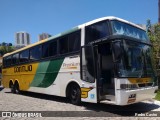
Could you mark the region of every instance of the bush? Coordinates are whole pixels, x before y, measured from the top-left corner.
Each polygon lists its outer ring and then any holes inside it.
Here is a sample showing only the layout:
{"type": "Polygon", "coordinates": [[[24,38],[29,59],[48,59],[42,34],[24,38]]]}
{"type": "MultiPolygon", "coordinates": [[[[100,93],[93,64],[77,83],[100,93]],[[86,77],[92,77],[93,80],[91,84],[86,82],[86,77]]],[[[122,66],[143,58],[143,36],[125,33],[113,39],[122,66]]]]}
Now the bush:
{"type": "Polygon", "coordinates": [[[160,88],[157,92],[157,94],[155,98],[155,99],[160,101],[160,88]]]}

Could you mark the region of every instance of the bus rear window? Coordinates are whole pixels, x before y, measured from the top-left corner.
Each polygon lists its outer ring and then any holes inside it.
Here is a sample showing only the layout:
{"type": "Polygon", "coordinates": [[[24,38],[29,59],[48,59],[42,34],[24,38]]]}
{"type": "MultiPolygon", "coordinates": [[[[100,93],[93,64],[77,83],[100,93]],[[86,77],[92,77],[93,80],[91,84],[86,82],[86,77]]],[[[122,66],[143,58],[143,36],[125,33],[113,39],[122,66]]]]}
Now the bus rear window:
{"type": "Polygon", "coordinates": [[[3,67],[7,67],[11,65],[12,61],[11,57],[12,58],[11,56],[6,56],[8,57],[3,58],[3,67]]]}

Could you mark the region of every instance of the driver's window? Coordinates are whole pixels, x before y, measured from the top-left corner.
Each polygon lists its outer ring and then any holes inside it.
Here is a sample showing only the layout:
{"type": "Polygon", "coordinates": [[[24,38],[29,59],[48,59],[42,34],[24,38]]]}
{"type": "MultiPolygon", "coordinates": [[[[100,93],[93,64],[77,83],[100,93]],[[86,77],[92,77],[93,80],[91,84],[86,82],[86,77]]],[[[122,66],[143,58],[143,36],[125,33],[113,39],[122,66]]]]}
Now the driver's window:
{"type": "Polygon", "coordinates": [[[95,67],[94,60],[93,50],[92,46],[84,46],[86,47],[82,47],[81,52],[81,79],[87,82],[93,83],[94,81],[95,83],[95,70],[94,65],[95,67]]]}

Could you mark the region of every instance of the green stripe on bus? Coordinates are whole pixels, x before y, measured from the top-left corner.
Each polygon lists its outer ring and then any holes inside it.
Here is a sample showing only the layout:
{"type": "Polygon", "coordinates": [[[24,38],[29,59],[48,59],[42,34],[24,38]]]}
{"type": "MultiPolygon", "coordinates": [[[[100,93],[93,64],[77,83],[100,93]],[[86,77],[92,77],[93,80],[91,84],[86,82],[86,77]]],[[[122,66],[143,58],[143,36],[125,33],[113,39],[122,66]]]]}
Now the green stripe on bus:
{"type": "Polygon", "coordinates": [[[36,74],[32,83],[31,82],[31,86],[37,87],[41,87],[45,88],[50,86],[55,80],[58,74],[62,64],[64,60],[65,59],[57,59],[59,60],[54,60],[46,62],[43,62],[39,64],[36,74]]]}
{"type": "Polygon", "coordinates": [[[48,62],[43,62],[39,63],[36,73],[32,82],[31,85],[32,86],[36,87],[42,82],[47,71],[47,69],[49,65],[50,61],[46,61],[48,62]]]}

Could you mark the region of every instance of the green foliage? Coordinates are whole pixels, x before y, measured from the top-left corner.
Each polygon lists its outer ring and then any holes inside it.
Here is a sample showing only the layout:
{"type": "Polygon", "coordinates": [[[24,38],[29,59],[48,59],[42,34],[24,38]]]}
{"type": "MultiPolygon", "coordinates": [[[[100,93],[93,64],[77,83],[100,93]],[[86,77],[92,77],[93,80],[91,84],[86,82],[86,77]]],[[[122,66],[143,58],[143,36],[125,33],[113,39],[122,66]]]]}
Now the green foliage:
{"type": "Polygon", "coordinates": [[[16,49],[12,46],[0,46],[0,55],[2,56],[7,53],[10,52],[14,51],[16,49]]]}
{"type": "Polygon", "coordinates": [[[160,101],[160,90],[158,90],[157,93],[156,97],[155,98],[155,99],[160,101]]]}
{"type": "MultiPolygon", "coordinates": [[[[152,57],[154,62],[154,67],[157,69],[159,69],[160,60],[159,62],[160,56],[160,43],[159,45],[160,41],[160,25],[159,24],[155,24],[153,25],[149,28],[147,28],[148,35],[151,42],[153,46],[153,51],[152,49],[153,55],[152,57]]],[[[148,25],[148,22],[147,23],[148,25]]]]}
{"type": "MultiPolygon", "coordinates": [[[[147,32],[150,40],[153,46],[152,49],[152,58],[154,65],[153,67],[155,68],[157,72],[158,83],[159,89],[160,87],[160,24],[156,24],[152,25],[151,24],[148,20],[147,22],[147,26],[151,26],[147,28],[147,32]]],[[[156,98],[160,100],[160,93],[158,93],[156,98]]]]}

